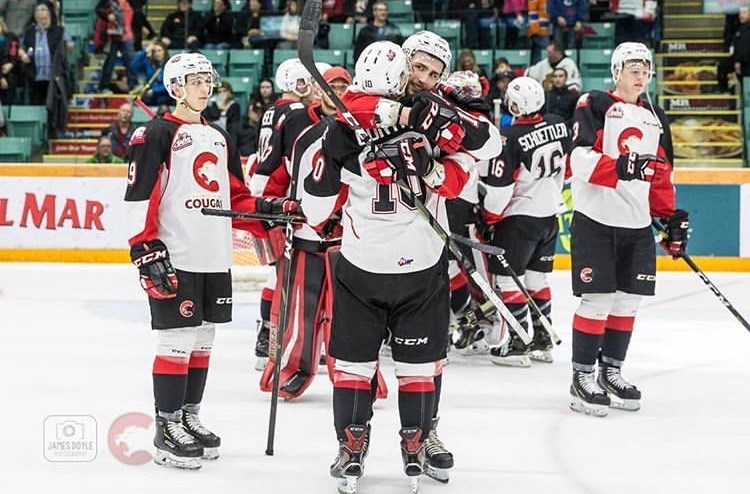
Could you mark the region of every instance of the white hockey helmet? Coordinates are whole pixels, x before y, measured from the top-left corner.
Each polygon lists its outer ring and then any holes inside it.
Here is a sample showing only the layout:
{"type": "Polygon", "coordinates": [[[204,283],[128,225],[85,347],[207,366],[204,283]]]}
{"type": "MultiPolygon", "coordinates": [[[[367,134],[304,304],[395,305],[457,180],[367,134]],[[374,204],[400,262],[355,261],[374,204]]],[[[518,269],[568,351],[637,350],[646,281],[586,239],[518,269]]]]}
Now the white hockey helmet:
{"type": "Polygon", "coordinates": [[[362,92],[367,94],[391,97],[398,97],[403,94],[409,77],[409,67],[406,56],[401,47],[391,41],[380,41],[369,44],[362,52],[357,60],[352,85],[362,92]]]}
{"type": "Polygon", "coordinates": [[[482,88],[478,74],[472,71],[453,71],[448,77],[445,84],[453,89],[453,91],[460,96],[468,98],[481,98],[482,94],[482,88]]]}
{"type": "Polygon", "coordinates": [[[304,97],[308,95],[310,90],[309,88],[305,93],[301,94],[297,91],[297,81],[303,79],[309,87],[311,77],[310,73],[306,69],[298,58],[294,58],[283,61],[276,70],[275,77],[275,83],[281,92],[291,92],[300,97],[304,97]]]}
{"type": "Polygon", "coordinates": [[[649,74],[649,82],[653,74],[653,59],[651,51],[643,43],[633,42],[623,42],[616,47],[612,53],[611,58],[611,73],[613,81],[616,83],[620,73],[625,63],[629,61],[641,61],[648,64],[649,74]]]}
{"type": "Polygon", "coordinates": [[[541,84],[536,80],[530,77],[523,76],[513,79],[508,86],[505,96],[505,105],[509,109],[510,113],[517,117],[536,113],[542,108],[545,102],[545,93],[541,84]]]}
{"type": "Polygon", "coordinates": [[[430,31],[422,31],[416,32],[416,33],[410,36],[403,42],[402,47],[408,58],[411,59],[415,53],[421,51],[437,58],[443,62],[444,66],[440,77],[444,81],[451,69],[452,55],[450,46],[446,40],[440,36],[430,31]]]}
{"type": "Polygon", "coordinates": [[[164,85],[170,97],[176,100],[181,100],[175,94],[172,87],[174,84],[184,87],[187,75],[202,73],[207,73],[211,75],[212,81],[212,87],[216,87],[221,84],[221,79],[214,69],[212,64],[203,54],[197,53],[182,53],[173,56],[165,63],[163,71],[163,79],[164,85]]]}

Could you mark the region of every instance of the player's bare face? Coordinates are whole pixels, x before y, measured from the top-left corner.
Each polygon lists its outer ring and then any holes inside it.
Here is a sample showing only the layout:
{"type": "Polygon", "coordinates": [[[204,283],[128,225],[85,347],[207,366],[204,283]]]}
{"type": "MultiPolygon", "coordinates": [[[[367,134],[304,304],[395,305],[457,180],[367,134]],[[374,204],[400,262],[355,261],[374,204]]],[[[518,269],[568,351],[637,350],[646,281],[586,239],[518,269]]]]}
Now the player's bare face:
{"type": "Polygon", "coordinates": [[[615,93],[627,102],[631,103],[635,103],[640,95],[647,90],[650,76],[650,66],[647,62],[641,61],[627,61],[624,64],[617,81],[615,93]]]}
{"type": "Polygon", "coordinates": [[[411,75],[407,87],[407,94],[413,94],[426,91],[431,91],[435,89],[440,78],[444,65],[442,61],[436,57],[423,52],[416,52],[411,59],[411,75]]]}
{"type": "Polygon", "coordinates": [[[210,74],[188,74],[186,78],[184,89],[185,93],[185,102],[192,110],[199,112],[204,110],[213,91],[214,82],[210,74]]]}

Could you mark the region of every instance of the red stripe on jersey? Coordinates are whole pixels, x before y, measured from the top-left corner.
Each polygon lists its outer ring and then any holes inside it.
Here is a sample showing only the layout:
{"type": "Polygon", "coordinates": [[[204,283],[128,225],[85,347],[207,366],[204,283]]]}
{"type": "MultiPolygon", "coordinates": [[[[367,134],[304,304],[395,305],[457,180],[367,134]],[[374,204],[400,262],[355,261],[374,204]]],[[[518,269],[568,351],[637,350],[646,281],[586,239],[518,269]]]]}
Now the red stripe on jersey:
{"type": "Polygon", "coordinates": [[[366,377],[347,373],[334,369],[333,380],[334,387],[339,388],[366,390],[371,390],[371,380],[366,377]]]}
{"type": "MultiPolygon", "coordinates": [[[[252,196],[249,190],[241,179],[240,179],[230,172],[229,176],[230,188],[230,197],[231,209],[239,211],[256,212],[256,197],[252,196]]],[[[238,219],[232,219],[232,227],[248,231],[256,238],[267,238],[268,234],[261,222],[256,220],[238,219]]]]}
{"type": "Polygon", "coordinates": [[[450,291],[452,292],[466,285],[467,283],[467,279],[465,275],[461,270],[455,276],[451,277],[450,282],[450,291]]]}
{"type": "MultiPolygon", "coordinates": [[[[602,153],[595,167],[588,180],[591,183],[612,188],[617,186],[618,177],[616,171],[616,160],[602,153]]],[[[592,146],[592,150],[601,154],[603,147],[603,130],[599,128],[596,132],[596,140],[592,146]]]]}
{"type": "Polygon", "coordinates": [[[551,300],[551,291],[549,287],[544,288],[539,290],[529,290],[529,293],[532,298],[536,300],[551,300]]]}
{"type": "Polygon", "coordinates": [[[573,329],[580,332],[595,335],[600,335],[604,333],[605,329],[606,320],[591,319],[575,314],[573,322],[573,329]]]}
{"type": "Polygon", "coordinates": [[[210,351],[192,351],[189,362],[189,368],[197,368],[206,369],[209,367],[210,351]]]}
{"type": "Polygon", "coordinates": [[[672,183],[672,165],[666,152],[660,144],[657,151],[657,156],[665,160],[665,163],[658,163],[654,171],[654,175],[650,185],[649,196],[650,213],[654,217],[670,218],[674,213],[675,209],[675,189],[672,183]]]}
{"type": "Polygon", "coordinates": [[[413,393],[430,392],[435,391],[434,381],[432,377],[411,376],[409,377],[399,377],[398,379],[400,392],[409,392],[413,393]]]}
{"type": "Polygon", "coordinates": [[[606,328],[609,329],[626,332],[632,332],[633,330],[635,317],[625,316],[621,316],[609,315],[606,321],[606,328]]]}
{"type": "Polygon", "coordinates": [[[261,294],[261,300],[269,302],[273,300],[273,298],[275,290],[271,288],[263,288],[261,294]]]}
{"type": "Polygon", "coordinates": [[[438,194],[443,197],[450,199],[458,197],[468,180],[469,175],[458,162],[447,158],[443,158],[442,162],[445,172],[445,177],[443,183],[437,190],[438,194]]]}
{"type": "Polygon", "coordinates": [[[503,215],[497,215],[485,209],[483,209],[484,218],[486,223],[491,225],[501,221],[504,217],[503,215]]]}
{"type": "Polygon", "coordinates": [[[154,360],[152,371],[153,374],[161,374],[178,375],[187,374],[189,365],[187,358],[161,356],[157,355],[154,360]]]}
{"type": "Polygon", "coordinates": [[[502,291],[502,301],[507,304],[523,304],[527,302],[527,300],[523,293],[519,291],[502,291]]]}
{"type": "Polygon", "coordinates": [[[145,242],[159,237],[158,221],[159,217],[159,209],[161,193],[161,175],[164,169],[163,162],[160,166],[158,177],[149,197],[149,203],[146,215],[146,220],[143,231],[129,239],[129,245],[132,246],[140,242],[145,242]]]}

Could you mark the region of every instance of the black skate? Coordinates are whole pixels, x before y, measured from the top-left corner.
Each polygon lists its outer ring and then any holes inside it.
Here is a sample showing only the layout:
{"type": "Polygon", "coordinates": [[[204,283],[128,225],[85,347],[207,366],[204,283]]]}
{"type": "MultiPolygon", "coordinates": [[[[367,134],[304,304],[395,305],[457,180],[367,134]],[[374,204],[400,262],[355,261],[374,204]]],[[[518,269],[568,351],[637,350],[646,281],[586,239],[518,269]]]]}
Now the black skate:
{"type": "Polygon", "coordinates": [[[531,360],[528,354],[528,348],[519,337],[515,333],[511,333],[509,339],[503,344],[497,347],[490,349],[491,360],[493,364],[504,366],[523,367],[531,367],[531,360]]]}
{"type": "Polygon", "coordinates": [[[183,428],[198,441],[204,447],[203,459],[212,460],[219,458],[219,448],[221,444],[221,439],[202,424],[197,414],[191,413],[183,410],[182,419],[183,428]]]}
{"type": "Polygon", "coordinates": [[[269,356],[270,323],[268,321],[258,320],[257,336],[256,340],[255,351],[256,360],[255,365],[255,370],[261,371],[264,370],[267,364],[269,356]]]}
{"type": "Polygon", "coordinates": [[[425,474],[434,479],[447,484],[449,480],[449,469],[454,466],[454,462],[452,453],[446,449],[444,445],[437,435],[436,429],[439,421],[438,417],[432,419],[432,429],[424,442],[425,452],[425,474]]]}
{"type": "Polygon", "coordinates": [[[549,363],[553,362],[551,351],[553,348],[553,344],[549,333],[541,326],[534,327],[534,333],[532,342],[530,346],[530,358],[535,361],[549,363]]]}
{"type": "Polygon", "coordinates": [[[156,432],[154,442],[156,449],[154,457],[154,462],[160,465],[169,466],[184,469],[197,469],[201,467],[200,459],[204,453],[203,446],[189,433],[185,429],[181,421],[170,421],[163,417],[156,415],[156,432]]]}
{"type": "Polygon", "coordinates": [[[571,402],[570,403],[570,408],[575,411],[598,417],[605,417],[608,413],[608,408],[611,402],[610,398],[607,394],[597,383],[593,371],[587,372],[574,370],[572,383],[570,389],[571,402]]]}
{"type": "Polygon", "coordinates": [[[465,324],[456,326],[453,337],[453,345],[458,354],[467,356],[471,355],[486,354],[489,350],[489,346],[486,341],[485,328],[477,324],[465,324]]]}
{"type": "Polygon", "coordinates": [[[640,407],[641,392],[632,384],[623,379],[620,368],[606,363],[601,363],[599,367],[598,384],[610,395],[611,399],[610,407],[630,411],[638,411],[640,407]]]}
{"type": "Polygon", "coordinates": [[[419,490],[419,479],[424,472],[425,464],[425,445],[423,439],[423,430],[418,427],[408,427],[400,429],[402,459],[404,464],[404,471],[411,481],[411,493],[416,494],[419,490]]]}
{"type": "Polygon", "coordinates": [[[334,478],[338,479],[338,492],[342,494],[355,494],[357,491],[357,485],[358,479],[363,476],[364,460],[367,455],[369,444],[370,425],[365,425],[352,424],[344,428],[345,440],[339,442],[339,454],[330,468],[330,473],[334,478]]]}
{"type": "Polygon", "coordinates": [[[309,374],[302,371],[297,371],[281,386],[281,390],[291,395],[296,396],[300,389],[309,378],[309,374]]]}

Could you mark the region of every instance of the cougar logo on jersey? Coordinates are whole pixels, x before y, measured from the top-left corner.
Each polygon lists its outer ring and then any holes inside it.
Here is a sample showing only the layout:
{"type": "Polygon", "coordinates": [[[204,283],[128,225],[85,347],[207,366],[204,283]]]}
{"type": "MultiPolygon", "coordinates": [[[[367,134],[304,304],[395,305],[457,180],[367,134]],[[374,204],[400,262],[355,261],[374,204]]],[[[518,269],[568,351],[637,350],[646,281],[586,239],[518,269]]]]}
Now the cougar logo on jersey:
{"type": "Polygon", "coordinates": [[[179,312],[182,317],[189,318],[193,317],[193,311],[194,303],[190,300],[185,300],[180,304],[179,308],[179,312]]]}
{"type": "Polygon", "coordinates": [[[628,127],[621,132],[617,140],[618,151],[622,154],[627,153],[637,148],[637,143],[643,138],[643,133],[640,129],[633,127],[628,127]]]}
{"type": "Polygon", "coordinates": [[[223,203],[220,198],[200,197],[195,197],[197,198],[187,199],[184,204],[186,209],[195,209],[208,208],[223,209],[223,203]]]}
{"type": "Polygon", "coordinates": [[[178,133],[172,146],[172,150],[175,152],[188,147],[192,145],[193,143],[192,137],[186,131],[178,133]]]}
{"type": "Polygon", "coordinates": [[[580,279],[585,283],[589,283],[593,281],[593,269],[589,267],[586,267],[580,270],[580,279]]]}
{"type": "Polygon", "coordinates": [[[215,154],[208,152],[202,152],[195,160],[193,166],[193,174],[197,184],[202,187],[202,188],[211,192],[219,192],[219,183],[216,176],[218,172],[218,166],[217,166],[219,158],[215,154]]]}

